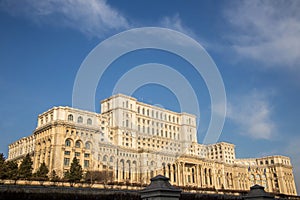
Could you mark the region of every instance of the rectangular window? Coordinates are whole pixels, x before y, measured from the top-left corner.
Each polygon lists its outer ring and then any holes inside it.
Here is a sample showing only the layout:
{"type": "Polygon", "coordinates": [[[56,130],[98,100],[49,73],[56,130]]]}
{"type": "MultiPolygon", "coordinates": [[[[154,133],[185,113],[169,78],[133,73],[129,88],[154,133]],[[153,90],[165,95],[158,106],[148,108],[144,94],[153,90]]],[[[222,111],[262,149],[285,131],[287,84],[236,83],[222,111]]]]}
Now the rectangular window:
{"type": "Polygon", "coordinates": [[[64,155],[65,154],[66,155],[70,155],[70,151],[65,151],[64,155]]]}
{"type": "Polygon", "coordinates": [[[90,156],[90,154],[86,153],[84,155],[85,158],[89,158],[90,156]]]}
{"type": "Polygon", "coordinates": [[[84,160],[84,167],[87,168],[89,167],[89,160],[84,160]]]}
{"type": "Polygon", "coordinates": [[[64,166],[69,166],[70,163],[70,159],[68,158],[64,158],[64,166]]]}
{"type": "Polygon", "coordinates": [[[75,156],[78,157],[80,156],[80,152],[75,152],[75,156]]]}

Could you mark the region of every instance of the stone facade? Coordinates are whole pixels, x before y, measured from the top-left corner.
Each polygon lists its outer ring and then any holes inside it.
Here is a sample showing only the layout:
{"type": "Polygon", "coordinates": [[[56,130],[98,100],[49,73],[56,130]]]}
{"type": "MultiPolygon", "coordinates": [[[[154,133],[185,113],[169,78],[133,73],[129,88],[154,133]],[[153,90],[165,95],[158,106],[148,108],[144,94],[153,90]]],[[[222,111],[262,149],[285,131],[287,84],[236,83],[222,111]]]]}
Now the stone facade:
{"type": "Polygon", "coordinates": [[[120,94],[101,101],[101,114],[68,107],[55,107],[39,115],[37,126],[32,135],[21,139],[9,145],[9,160],[15,160],[19,161],[28,153],[33,156],[34,170],[37,170],[41,163],[45,162],[50,171],[55,170],[61,177],[69,168],[73,157],[76,156],[85,171],[110,171],[113,175],[112,180],[118,182],[149,183],[151,178],[159,174],[168,177],[172,185],[235,190],[249,190],[250,186],[257,184],[264,186],[267,192],[271,192],[296,195],[292,166],[289,158],[284,156],[270,156],[261,158],[245,159],[236,159],[235,154],[235,145],[224,142],[209,145],[197,144],[196,116],[186,113],[178,113],[140,102],[137,99],[120,94]]]}

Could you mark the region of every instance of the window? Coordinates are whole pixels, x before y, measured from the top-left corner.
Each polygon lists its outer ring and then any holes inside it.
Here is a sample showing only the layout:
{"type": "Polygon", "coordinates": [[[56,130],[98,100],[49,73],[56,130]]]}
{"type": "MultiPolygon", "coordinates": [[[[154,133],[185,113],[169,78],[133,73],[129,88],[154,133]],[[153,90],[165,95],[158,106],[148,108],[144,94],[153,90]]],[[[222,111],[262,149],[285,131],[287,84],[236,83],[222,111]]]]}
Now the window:
{"type": "Polygon", "coordinates": [[[78,157],[80,157],[80,152],[75,152],[75,156],[78,157]]]}
{"type": "Polygon", "coordinates": [[[70,114],[68,116],[68,121],[73,121],[73,116],[74,115],[70,114]]]}
{"type": "Polygon", "coordinates": [[[110,158],[110,162],[113,162],[114,159],[112,155],[110,158]]]}
{"type": "Polygon", "coordinates": [[[78,123],[83,123],[83,119],[80,115],[77,120],[78,123]]]}
{"type": "Polygon", "coordinates": [[[69,166],[70,162],[70,158],[64,158],[64,166],[69,166]]]}
{"type": "Polygon", "coordinates": [[[90,149],[91,147],[91,143],[90,142],[86,142],[85,147],[86,149],[90,149]]]}
{"type": "Polygon", "coordinates": [[[92,125],[92,119],[88,118],[87,120],[87,124],[90,125],[92,125]]]}
{"type": "Polygon", "coordinates": [[[65,154],[66,155],[70,155],[70,151],[65,151],[64,155],[65,154]]]}
{"type": "Polygon", "coordinates": [[[71,140],[69,139],[68,138],[65,142],[65,146],[70,147],[71,145],[71,140]]]}
{"type": "Polygon", "coordinates": [[[85,153],[84,156],[85,158],[89,158],[90,156],[90,154],[89,153],[85,153]]]}
{"type": "Polygon", "coordinates": [[[80,148],[81,146],[81,142],[80,141],[76,141],[75,146],[76,148],[80,148]]]}
{"type": "Polygon", "coordinates": [[[104,156],[103,159],[104,162],[108,161],[107,160],[107,156],[104,156]]]}
{"type": "Polygon", "coordinates": [[[87,168],[89,167],[89,160],[84,160],[84,167],[87,168]]]}

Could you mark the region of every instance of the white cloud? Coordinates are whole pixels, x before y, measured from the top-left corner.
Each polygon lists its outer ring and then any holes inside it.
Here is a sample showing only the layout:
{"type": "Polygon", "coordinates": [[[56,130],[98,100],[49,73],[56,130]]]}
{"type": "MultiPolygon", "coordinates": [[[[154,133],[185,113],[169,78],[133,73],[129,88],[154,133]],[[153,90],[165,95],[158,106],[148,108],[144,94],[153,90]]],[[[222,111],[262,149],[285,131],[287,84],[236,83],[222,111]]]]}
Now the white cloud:
{"type": "Polygon", "coordinates": [[[197,38],[195,33],[194,33],[192,29],[189,28],[183,24],[181,19],[179,15],[180,14],[175,14],[175,15],[171,17],[169,16],[165,16],[164,19],[163,17],[159,23],[160,26],[171,29],[176,30],[178,31],[186,34],[193,38],[197,38]]]}
{"type": "Polygon", "coordinates": [[[4,10],[14,16],[24,17],[40,24],[48,24],[73,28],[89,36],[101,38],[110,31],[116,31],[129,27],[128,22],[125,17],[116,10],[110,6],[103,0],[69,0],[65,1],[57,0],[24,0],[20,1],[16,0],[4,0],[0,2],[0,10],[4,10]]]}
{"type": "Polygon", "coordinates": [[[234,49],[241,56],[259,61],[269,67],[275,67],[282,66],[286,68],[294,69],[299,67],[300,59],[300,14],[299,9],[300,5],[300,1],[274,1],[270,0],[266,1],[256,0],[251,1],[239,1],[232,5],[228,6],[225,12],[225,16],[230,24],[235,28],[228,37],[231,42],[234,49]]]}
{"type": "Polygon", "coordinates": [[[259,139],[270,139],[274,136],[275,130],[275,125],[271,118],[272,109],[270,105],[266,96],[261,94],[255,91],[248,94],[237,97],[239,98],[234,98],[228,105],[227,114],[227,118],[233,121],[237,126],[241,134],[246,135],[252,138],[259,139]]]}
{"type": "MultiPolygon", "coordinates": [[[[179,14],[178,13],[172,16],[166,16],[161,19],[158,23],[158,26],[167,28],[178,31],[187,35],[195,40],[201,44],[204,48],[208,48],[214,45],[210,44],[212,43],[207,42],[207,40],[199,36],[199,34],[196,34],[193,29],[192,29],[185,25],[181,18],[179,14]]],[[[214,46],[215,48],[215,45],[214,46]]]]}

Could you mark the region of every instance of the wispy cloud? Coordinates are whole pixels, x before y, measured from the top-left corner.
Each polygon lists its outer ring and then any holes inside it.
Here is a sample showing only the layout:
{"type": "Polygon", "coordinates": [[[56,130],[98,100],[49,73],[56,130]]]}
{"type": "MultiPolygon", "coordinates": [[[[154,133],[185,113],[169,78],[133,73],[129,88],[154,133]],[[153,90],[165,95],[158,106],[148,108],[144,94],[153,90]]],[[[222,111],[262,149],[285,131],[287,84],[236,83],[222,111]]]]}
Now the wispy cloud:
{"type": "Polygon", "coordinates": [[[237,126],[241,134],[257,139],[270,139],[275,132],[275,125],[271,118],[272,109],[269,103],[267,96],[255,91],[244,95],[240,95],[231,100],[228,104],[227,114],[227,118],[233,121],[237,126]]]}
{"type": "Polygon", "coordinates": [[[300,58],[300,14],[299,9],[300,5],[300,1],[275,1],[269,0],[265,1],[259,0],[255,0],[251,1],[237,1],[232,5],[228,6],[225,12],[225,17],[233,28],[233,29],[228,37],[235,51],[243,57],[253,59],[262,63],[268,67],[276,67],[280,66],[287,67],[291,69],[299,68],[300,58]]]}
{"type": "Polygon", "coordinates": [[[103,0],[69,0],[65,1],[57,0],[24,0],[20,1],[16,0],[2,0],[0,3],[0,10],[3,10],[14,16],[24,17],[40,24],[48,24],[67,27],[78,30],[84,34],[88,35],[88,36],[101,38],[105,36],[108,32],[121,30],[129,27],[129,24],[126,18],[117,10],[113,8],[103,0]]]}
{"type": "Polygon", "coordinates": [[[186,34],[193,38],[197,38],[197,37],[193,30],[183,24],[182,19],[181,19],[179,14],[176,14],[172,16],[166,16],[162,18],[158,24],[160,26],[171,29],[176,30],[178,31],[186,34]]]}

